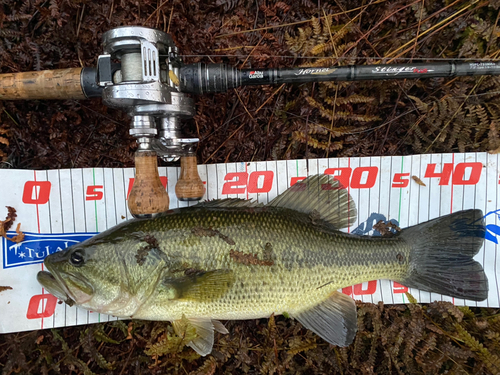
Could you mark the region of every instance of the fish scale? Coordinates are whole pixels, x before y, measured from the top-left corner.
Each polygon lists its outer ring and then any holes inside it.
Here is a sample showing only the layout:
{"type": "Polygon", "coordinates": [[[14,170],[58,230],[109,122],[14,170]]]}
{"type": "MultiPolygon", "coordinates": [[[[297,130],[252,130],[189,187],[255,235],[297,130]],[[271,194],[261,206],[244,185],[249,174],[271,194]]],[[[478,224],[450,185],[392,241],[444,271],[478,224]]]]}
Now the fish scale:
{"type": "Polygon", "coordinates": [[[292,316],[295,312],[303,310],[325,299],[332,291],[367,280],[375,280],[380,278],[399,279],[407,273],[410,248],[400,238],[361,237],[345,234],[336,230],[326,222],[314,223],[308,218],[288,209],[269,207],[252,209],[247,213],[235,208],[216,209],[192,208],[179,210],[168,216],[158,219],[158,226],[163,230],[144,230],[158,240],[162,252],[169,255],[169,261],[205,270],[216,269],[230,269],[234,271],[235,279],[233,286],[216,302],[201,304],[197,301],[182,301],[173,306],[156,302],[154,297],[133,316],[145,319],[180,319],[183,313],[187,316],[209,316],[219,319],[247,319],[268,316],[275,312],[286,312],[292,316]],[[236,250],[248,256],[255,255],[260,260],[264,259],[266,242],[272,245],[271,258],[274,264],[270,266],[245,264],[230,258],[230,250],[236,250]],[[234,241],[234,246],[217,235],[205,236],[193,233],[192,228],[199,227],[218,232],[234,241]],[[398,253],[407,260],[402,263],[397,260],[398,253]]]}

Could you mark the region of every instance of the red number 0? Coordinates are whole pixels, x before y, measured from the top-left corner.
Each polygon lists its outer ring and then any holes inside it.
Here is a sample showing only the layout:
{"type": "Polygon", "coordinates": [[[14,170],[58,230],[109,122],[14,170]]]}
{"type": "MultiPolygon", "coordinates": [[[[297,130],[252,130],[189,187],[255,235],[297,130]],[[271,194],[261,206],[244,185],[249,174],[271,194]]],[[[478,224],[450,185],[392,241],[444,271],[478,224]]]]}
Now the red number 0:
{"type": "Polygon", "coordinates": [[[30,299],[27,312],[26,319],[31,319],[46,318],[52,316],[54,313],[57,302],[57,298],[50,294],[43,294],[39,295],[35,295],[30,299]],[[46,300],[45,308],[40,313],[39,310],[40,305],[43,300],[46,300]]]}
{"type": "Polygon", "coordinates": [[[458,163],[453,174],[452,181],[453,185],[474,185],[478,183],[482,172],[483,164],[479,162],[472,162],[468,163],[458,163]],[[466,168],[471,168],[470,176],[468,180],[465,180],[465,172],[466,168]]]}
{"type": "Polygon", "coordinates": [[[257,171],[252,173],[251,173],[249,178],[248,185],[248,193],[266,193],[270,191],[272,187],[273,179],[274,175],[273,171],[257,171]],[[261,188],[258,187],[258,181],[261,176],[263,177],[263,183],[261,188]]]}
{"type": "Polygon", "coordinates": [[[24,186],[22,201],[26,204],[46,204],[49,199],[51,188],[51,181],[27,181],[24,186]]]}
{"type": "Polygon", "coordinates": [[[375,185],[378,173],[378,167],[374,166],[369,166],[367,167],[361,167],[355,168],[352,175],[351,184],[351,188],[356,189],[367,189],[371,188],[375,185]],[[361,181],[362,176],[365,171],[367,174],[366,180],[363,184],[361,181]]]}

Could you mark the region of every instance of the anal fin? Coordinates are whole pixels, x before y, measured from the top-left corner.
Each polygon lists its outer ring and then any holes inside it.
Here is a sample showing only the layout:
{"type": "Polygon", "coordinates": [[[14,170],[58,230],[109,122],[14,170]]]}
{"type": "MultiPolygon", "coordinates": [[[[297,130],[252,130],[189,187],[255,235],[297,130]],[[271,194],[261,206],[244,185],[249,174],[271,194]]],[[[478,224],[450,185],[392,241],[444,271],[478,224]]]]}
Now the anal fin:
{"type": "Polygon", "coordinates": [[[347,346],[351,344],[357,332],[357,312],[354,300],[348,296],[335,290],[326,300],[317,305],[294,316],[304,327],[312,331],[329,343],[339,346],[347,346]]]}

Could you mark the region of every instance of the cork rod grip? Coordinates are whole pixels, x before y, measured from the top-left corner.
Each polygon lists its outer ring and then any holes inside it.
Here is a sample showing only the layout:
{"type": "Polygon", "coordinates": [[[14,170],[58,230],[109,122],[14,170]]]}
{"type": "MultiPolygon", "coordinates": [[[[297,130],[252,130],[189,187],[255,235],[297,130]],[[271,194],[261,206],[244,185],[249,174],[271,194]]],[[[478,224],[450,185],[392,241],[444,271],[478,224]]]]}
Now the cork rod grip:
{"type": "Polygon", "coordinates": [[[134,184],[130,193],[128,201],[128,206],[131,213],[134,217],[139,218],[153,217],[168,210],[169,206],[169,199],[168,194],[162,184],[158,173],[157,156],[156,152],[152,151],[136,151],[135,158],[136,171],[134,184]]]}
{"type": "Polygon", "coordinates": [[[202,181],[198,173],[196,155],[191,155],[187,156],[181,157],[181,168],[180,177],[176,185],[175,190],[177,198],[181,201],[197,201],[203,198],[205,188],[202,181]]]}
{"type": "Polygon", "coordinates": [[[87,99],[82,89],[81,80],[81,76],[82,68],[70,68],[64,69],[0,74],[0,100],[59,99],[87,99]]]}

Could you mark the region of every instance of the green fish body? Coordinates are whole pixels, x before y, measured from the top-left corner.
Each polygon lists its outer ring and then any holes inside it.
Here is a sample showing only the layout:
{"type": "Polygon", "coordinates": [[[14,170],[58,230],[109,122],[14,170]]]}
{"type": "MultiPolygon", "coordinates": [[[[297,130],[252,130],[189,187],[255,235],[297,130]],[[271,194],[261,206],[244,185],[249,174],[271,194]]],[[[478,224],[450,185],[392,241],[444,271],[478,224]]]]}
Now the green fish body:
{"type": "Polygon", "coordinates": [[[48,256],[44,262],[48,272],[39,272],[38,280],[53,294],[66,301],[98,312],[139,319],[172,321],[177,331],[186,320],[196,329],[198,336],[190,345],[202,355],[210,354],[213,343],[213,331],[227,332],[218,319],[251,319],[286,313],[333,344],[346,346],[352,342],[356,331],[356,308],[353,300],[337,290],[354,284],[377,279],[391,279],[407,286],[473,300],[487,299],[488,283],[481,265],[472,259],[482,245],[485,231],[481,210],[463,211],[408,228],[391,238],[352,235],[339,231],[355,222],[356,212],[352,198],[330,176],[313,176],[297,184],[265,206],[241,200],[211,201],[187,208],[172,210],[165,215],[154,219],[128,221],[64,251],[48,256]]]}

